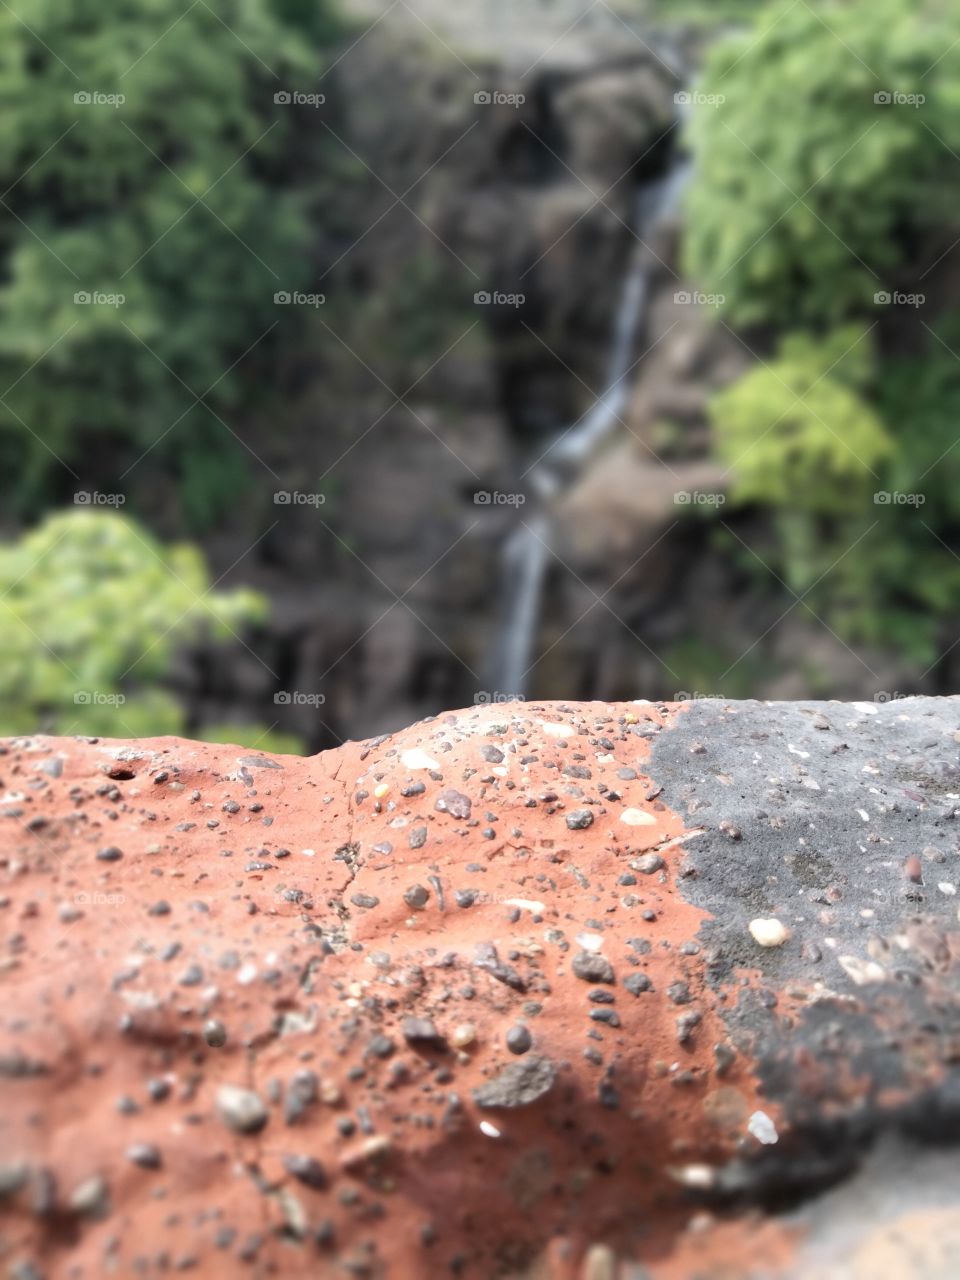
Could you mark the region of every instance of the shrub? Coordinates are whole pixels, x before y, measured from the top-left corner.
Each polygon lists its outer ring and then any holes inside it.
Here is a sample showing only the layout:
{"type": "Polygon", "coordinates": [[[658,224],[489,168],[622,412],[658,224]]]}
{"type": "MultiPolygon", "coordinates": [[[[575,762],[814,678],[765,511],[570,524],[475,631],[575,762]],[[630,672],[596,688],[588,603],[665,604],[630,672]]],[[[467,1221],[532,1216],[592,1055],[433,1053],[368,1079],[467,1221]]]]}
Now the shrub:
{"type": "Polygon", "coordinates": [[[753,28],[720,41],[708,54],[699,91],[720,100],[695,99],[688,131],[696,168],[688,202],[690,226],[685,249],[688,270],[706,289],[726,295],[728,313],[737,324],[772,322],[788,327],[834,323],[873,305],[873,294],[888,287],[916,253],[923,238],[956,226],[960,176],[954,153],[960,150],[960,52],[950,6],[928,0],[828,0],[812,5],[780,0],[764,9],[753,28]],[[921,106],[874,99],[897,94],[925,96],[921,106]]]}
{"type": "Polygon", "coordinates": [[[181,732],[185,722],[180,706],[161,686],[177,647],[204,634],[228,642],[242,625],[263,616],[265,605],[253,591],[211,592],[201,554],[191,545],[164,547],[132,521],[113,513],[88,509],[56,514],[14,543],[0,547],[0,695],[3,733],[60,732],[134,736],[181,732]]]}
{"type": "Polygon", "coordinates": [[[797,334],[785,339],[775,360],[755,367],[716,397],[711,408],[717,453],[733,472],[732,499],[741,503],[760,503],[828,516],[862,508],[869,494],[881,487],[879,467],[892,454],[892,444],[882,422],[856,389],[864,381],[869,345],[855,330],[845,329],[820,342],[797,334]]]}
{"type": "Polygon", "coordinates": [[[14,496],[27,506],[70,477],[57,464],[82,470],[105,444],[119,472],[146,454],[152,467],[165,461],[185,474],[204,463],[211,486],[222,473],[229,492],[237,477],[221,470],[225,454],[247,455],[220,420],[268,368],[269,326],[290,322],[289,309],[274,306],[274,293],[304,283],[309,233],[305,191],[290,184],[297,109],[274,103],[277,89],[315,89],[319,68],[304,39],[281,21],[305,6],[247,0],[188,6],[172,0],[36,0],[25,24],[8,6],[0,7],[0,188],[4,213],[0,244],[0,466],[20,478],[14,496]],[[84,95],[123,96],[123,102],[84,101],[84,95]],[[77,303],[77,295],[115,299],[77,303]]]}
{"type": "Polygon", "coordinates": [[[799,334],[783,339],[778,359],[753,369],[715,398],[711,407],[715,448],[734,473],[731,495],[735,502],[767,510],[769,521],[752,556],[733,538],[726,550],[772,586],[778,577],[843,639],[901,653],[926,668],[934,661],[960,603],[960,561],[952,548],[960,528],[960,451],[955,428],[960,411],[960,364],[945,350],[920,359],[893,360],[878,374],[865,337],[850,350],[856,331],[845,329],[820,342],[799,334]]]}

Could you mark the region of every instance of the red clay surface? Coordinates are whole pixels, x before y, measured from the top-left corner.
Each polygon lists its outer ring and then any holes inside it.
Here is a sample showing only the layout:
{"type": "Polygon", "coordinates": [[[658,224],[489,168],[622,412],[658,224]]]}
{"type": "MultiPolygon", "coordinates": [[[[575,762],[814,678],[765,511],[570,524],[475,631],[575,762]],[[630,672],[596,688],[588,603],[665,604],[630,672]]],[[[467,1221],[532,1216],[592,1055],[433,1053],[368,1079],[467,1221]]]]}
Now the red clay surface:
{"type": "MultiPolygon", "coordinates": [[[[0,919],[3,925],[0,1025],[0,1263],[14,1274],[79,1280],[110,1275],[424,1277],[615,1276],[614,1258],[642,1260],[654,1279],[710,1274],[682,1182],[757,1145],[745,1125],[757,1108],[779,1121],[741,1060],[715,1048],[727,1039],[695,940],[703,916],[678,894],[684,830],[642,774],[649,738],[675,711],[646,704],[483,705],[427,721],[379,742],[352,743],[313,758],[263,757],[242,748],[163,739],[85,742],[40,737],[10,742],[0,761],[0,919]],[[254,1091],[246,1119],[217,1096],[223,1085],[254,1091]],[[520,1105],[482,1107],[473,1092],[527,1066],[491,1097],[520,1105]],[[631,861],[656,850],[663,868],[631,869],[631,861]]],[[[784,1234],[767,1228],[766,1264],[773,1265],[784,1234]]]]}

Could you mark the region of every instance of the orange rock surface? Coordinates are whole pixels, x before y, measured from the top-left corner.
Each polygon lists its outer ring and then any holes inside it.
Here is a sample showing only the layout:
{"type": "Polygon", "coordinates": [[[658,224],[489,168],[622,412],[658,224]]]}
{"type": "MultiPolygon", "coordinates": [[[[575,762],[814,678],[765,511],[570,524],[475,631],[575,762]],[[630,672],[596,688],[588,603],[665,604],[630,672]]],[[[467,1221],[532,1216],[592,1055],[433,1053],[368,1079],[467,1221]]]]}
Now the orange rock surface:
{"type": "Polygon", "coordinates": [[[643,769],[650,740],[677,711],[649,704],[480,705],[310,758],[264,757],[241,748],[158,738],[130,742],[37,738],[9,742],[1,759],[0,912],[4,939],[0,1025],[0,1262],[12,1275],[87,1278],[194,1272],[206,1277],[614,1277],[619,1258],[642,1262],[651,1277],[679,1275],[671,1243],[694,1215],[685,1188],[751,1145],[746,1118],[764,1103],[745,1062],[730,1051],[695,940],[703,915],[678,894],[685,825],[660,802],[643,769]]]}

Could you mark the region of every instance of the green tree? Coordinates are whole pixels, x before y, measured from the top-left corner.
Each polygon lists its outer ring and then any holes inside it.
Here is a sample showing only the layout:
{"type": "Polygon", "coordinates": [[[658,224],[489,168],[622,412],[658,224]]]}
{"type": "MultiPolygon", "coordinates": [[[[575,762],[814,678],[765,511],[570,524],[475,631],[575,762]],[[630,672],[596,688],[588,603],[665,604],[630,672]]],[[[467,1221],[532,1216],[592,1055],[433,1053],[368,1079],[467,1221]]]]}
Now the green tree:
{"type": "Polygon", "coordinates": [[[201,553],[190,545],[165,547],[132,521],[111,512],[81,509],[56,514],[14,543],[0,546],[0,709],[2,733],[58,732],[133,736],[183,732],[184,714],[173,696],[161,687],[176,648],[204,634],[228,643],[240,628],[264,615],[264,601],[253,591],[212,592],[201,553]]]}
{"type": "Polygon", "coordinates": [[[863,508],[864,498],[881,486],[879,467],[893,453],[892,444],[881,419],[859,394],[869,372],[869,341],[854,329],[844,329],[818,342],[799,334],[786,337],[775,360],[758,365],[715,397],[711,409],[717,453],[733,472],[732,497],[742,503],[760,502],[796,510],[830,515],[863,508]]]}
{"type": "Polygon", "coordinates": [[[305,6],[285,0],[230,0],[186,6],[174,0],[35,0],[26,23],[5,5],[0,12],[0,466],[19,480],[13,495],[24,504],[81,487],[57,461],[78,472],[95,456],[117,458],[117,476],[148,452],[151,465],[171,464],[183,476],[203,472],[206,483],[193,511],[209,515],[216,485],[224,499],[237,485],[236,459],[246,456],[225,417],[261,382],[291,309],[274,305],[275,292],[309,285],[308,211],[313,175],[305,159],[314,143],[303,141],[301,108],[273,100],[278,92],[315,91],[322,66],[316,43],[329,35],[328,6],[319,0],[309,21],[305,6]],[[82,300],[104,294],[114,302],[82,300]]]}
{"type": "Polygon", "coordinates": [[[688,126],[695,173],[688,200],[690,227],[685,246],[686,267],[706,289],[725,295],[728,313],[737,324],[829,325],[873,306],[873,295],[895,285],[922,245],[946,248],[955,237],[960,181],[960,52],[951,5],[929,0],[822,0],[814,4],[778,0],[762,10],[752,28],[721,40],[709,53],[688,126]]]}
{"type": "Polygon", "coordinates": [[[742,544],[731,537],[725,549],[774,588],[780,578],[844,639],[902,653],[923,668],[933,663],[960,605],[960,560],[952,548],[960,525],[960,451],[955,428],[960,408],[960,362],[947,350],[919,359],[890,361],[880,373],[867,336],[847,327],[819,341],[800,334],[786,337],[775,360],[755,367],[712,400],[711,413],[716,453],[732,471],[732,501],[768,513],[756,555],[743,553],[742,544]]]}

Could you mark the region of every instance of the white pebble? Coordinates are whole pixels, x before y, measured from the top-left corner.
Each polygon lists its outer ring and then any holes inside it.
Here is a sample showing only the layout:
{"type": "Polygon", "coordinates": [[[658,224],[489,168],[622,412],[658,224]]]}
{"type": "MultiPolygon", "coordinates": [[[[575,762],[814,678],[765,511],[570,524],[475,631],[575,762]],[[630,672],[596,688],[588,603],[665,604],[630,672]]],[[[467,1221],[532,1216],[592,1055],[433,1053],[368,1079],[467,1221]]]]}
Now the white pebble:
{"type": "Polygon", "coordinates": [[[560,738],[567,738],[573,736],[575,731],[572,725],[562,722],[549,722],[540,720],[539,724],[545,735],[560,738]]]}
{"type": "Polygon", "coordinates": [[[838,962],[847,974],[856,985],[861,986],[873,982],[883,982],[887,976],[886,972],[882,965],[872,960],[868,961],[852,955],[841,955],[837,957],[838,962]]]}
{"type": "Polygon", "coordinates": [[[673,1178],[682,1185],[690,1188],[705,1189],[713,1187],[716,1183],[717,1178],[716,1171],[712,1166],[705,1164],[690,1164],[677,1168],[671,1168],[667,1170],[673,1178]]]}
{"type": "Polygon", "coordinates": [[[499,1138],[501,1135],[501,1131],[488,1121],[485,1120],[480,1122],[479,1128],[484,1135],[493,1138],[499,1138]]]}
{"type": "Polygon", "coordinates": [[[401,754],[401,762],[406,769],[420,769],[435,770],[439,769],[439,763],[420,748],[413,748],[401,754]]]}
{"type": "Polygon", "coordinates": [[[635,808],[628,808],[621,813],[620,817],[620,821],[632,826],[649,825],[654,825],[657,819],[652,815],[643,810],[635,808]]]}
{"type": "Polygon", "coordinates": [[[530,911],[535,914],[542,914],[546,911],[545,904],[539,901],[519,898],[513,898],[511,899],[506,899],[504,905],[511,906],[530,911]]]}
{"type": "Polygon", "coordinates": [[[747,1127],[752,1136],[760,1143],[766,1145],[775,1144],[778,1140],[778,1133],[774,1123],[766,1113],[758,1110],[750,1116],[747,1127]]]}
{"type": "Polygon", "coordinates": [[[775,947],[783,945],[789,936],[788,931],[781,921],[775,918],[756,918],[749,923],[749,930],[753,939],[762,947],[775,947]]]}

